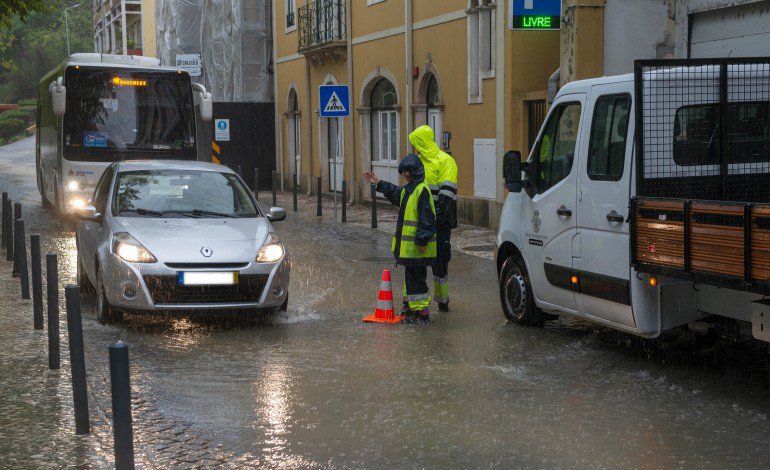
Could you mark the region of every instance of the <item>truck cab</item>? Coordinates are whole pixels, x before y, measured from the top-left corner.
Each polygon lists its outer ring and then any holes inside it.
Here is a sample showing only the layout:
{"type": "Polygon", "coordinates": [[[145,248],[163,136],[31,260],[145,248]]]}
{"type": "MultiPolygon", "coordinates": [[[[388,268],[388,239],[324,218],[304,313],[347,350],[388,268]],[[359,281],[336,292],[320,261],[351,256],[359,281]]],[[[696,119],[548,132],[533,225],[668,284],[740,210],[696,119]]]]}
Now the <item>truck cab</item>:
{"type": "MultiPolygon", "coordinates": [[[[715,212],[699,189],[718,176],[727,159],[738,157],[728,151],[707,165],[702,164],[715,150],[701,134],[719,132],[719,122],[710,126],[693,121],[707,119],[707,112],[697,107],[720,106],[720,89],[747,85],[745,70],[713,75],[714,64],[686,62],[661,64],[637,61],[635,74],[570,82],[561,89],[551,105],[535,144],[525,162],[515,150],[505,154],[503,172],[509,193],[504,204],[496,242],[496,259],[502,308],[507,318],[521,324],[542,324],[550,314],[570,314],[639,336],[655,337],[665,330],[719,315],[754,323],[754,336],[770,342],[767,306],[761,302],[766,287],[756,279],[730,279],[720,273],[720,266],[732,263],[720,254],[721,244],[704,245],[702,238],[685,236],[702,225],[702,233],[720,233],[718,213],[705,222],[683,208],[704,206],[704,213],[715,212]],[[712,264],[687,264],[684,254],[707,251],[712,264]],[[690,141],[681,138],[689,123],[690,141]],[[683,187],[692,189],[683,195],[683,187]]],[[[753,164],[770,159],[770,111],[759,105],[759,143],[753,147],[753,164]]],[[[728,109],[736,102],[754,103],[770,100],[767,77],[755,76],[751,82],[759,92],[749,97],[734,92],[722,97],[728,109]]],[[[724,193],[724,204],[732,205],[726,214],[740,213],[746,203],[756,207],[767,202],[762,194],[747,202],[724,193]]],[[[741,227],[739,239],[728,239],[724,244],[739,244],[747,236],[741,227]]],[[[723,139],[738,150],[738,138],[730,134],[723,139]]],[[[743,267],[732,267],[732,271],[744,273],[743,267]]],[[[759,175],[770,172],[770,168],[755,172],[759,175]]],[[[749,256],[734,262],[749,262],[749,256]]]]}

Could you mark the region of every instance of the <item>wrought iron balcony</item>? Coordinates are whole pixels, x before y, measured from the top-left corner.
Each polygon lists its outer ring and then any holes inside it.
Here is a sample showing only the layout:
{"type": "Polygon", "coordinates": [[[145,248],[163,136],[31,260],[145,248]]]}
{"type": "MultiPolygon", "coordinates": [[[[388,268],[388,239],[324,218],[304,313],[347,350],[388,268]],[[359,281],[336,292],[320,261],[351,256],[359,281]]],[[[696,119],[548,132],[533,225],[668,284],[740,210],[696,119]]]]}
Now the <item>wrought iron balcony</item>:
{"type": "Polygon", "coordinates": [[[298,52],[314,62],[322,62],[325,56],[334,59],[345,57],[346,43],[345,2],[341,0],[316,0],[298,9],[298,19],[299,41],[298,52]]]}

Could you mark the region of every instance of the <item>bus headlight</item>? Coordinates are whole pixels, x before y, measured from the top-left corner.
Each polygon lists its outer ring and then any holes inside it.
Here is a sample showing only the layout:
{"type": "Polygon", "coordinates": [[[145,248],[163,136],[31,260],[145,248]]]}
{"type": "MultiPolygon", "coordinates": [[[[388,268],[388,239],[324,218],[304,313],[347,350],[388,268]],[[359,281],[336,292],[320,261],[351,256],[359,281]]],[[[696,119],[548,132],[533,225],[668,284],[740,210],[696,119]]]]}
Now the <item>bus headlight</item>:
{"type": "Polygon", "coordinates": [[[80,185],[79,184],[77,181],[71,180],[73,181],[69,181],[67,185],[67,189],[70,191],[76,191],[78,190],[80,185]]]}
{"type": "Polygon", "coordinates": [[[85,206],[85,202],[84,200],[79,198],[75,198],[70,201],[70,203],[73,207],[77,209],[81,208],[85,206]]]}

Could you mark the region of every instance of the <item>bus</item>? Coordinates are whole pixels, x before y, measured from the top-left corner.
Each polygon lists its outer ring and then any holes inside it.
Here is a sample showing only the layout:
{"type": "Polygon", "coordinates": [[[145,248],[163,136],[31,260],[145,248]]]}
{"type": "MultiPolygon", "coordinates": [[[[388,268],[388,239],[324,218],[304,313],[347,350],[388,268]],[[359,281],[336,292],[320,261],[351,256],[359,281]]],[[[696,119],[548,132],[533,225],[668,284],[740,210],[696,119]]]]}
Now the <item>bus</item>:
{"type": "Polygon", "coordinates": [[[77,53],[41,79],[37,112],[36,162],[37,184],[44,206],[51,208],[59,215],[71,214],[89,200],[104,169],[114,161],[126,160],[165,159],[197,160],[195,98],[199,100],[201,120],[211,120],[212,108],[211,94],[201,85],[192,83],[188,72],[181,69],[161,66],[158,59],[135,56],[106,55],[95,53],[77,53]]]}

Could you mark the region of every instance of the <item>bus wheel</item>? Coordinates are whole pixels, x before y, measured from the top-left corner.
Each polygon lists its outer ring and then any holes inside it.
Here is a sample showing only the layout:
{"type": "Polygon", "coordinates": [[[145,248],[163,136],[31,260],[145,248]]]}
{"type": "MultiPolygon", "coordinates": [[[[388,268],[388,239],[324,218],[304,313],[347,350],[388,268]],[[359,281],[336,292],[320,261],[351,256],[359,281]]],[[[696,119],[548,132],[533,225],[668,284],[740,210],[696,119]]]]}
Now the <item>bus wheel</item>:
{"type": "Polygon", "coordinates": [[[522,260],[517,257],[510,257],[505,262],[502,269],[499,286],[502,307],[506,318],[518,324],[529,325],[542,325],[545,320],[545,316],[541,310],[536,307],[529,277],[522,260]]]}

